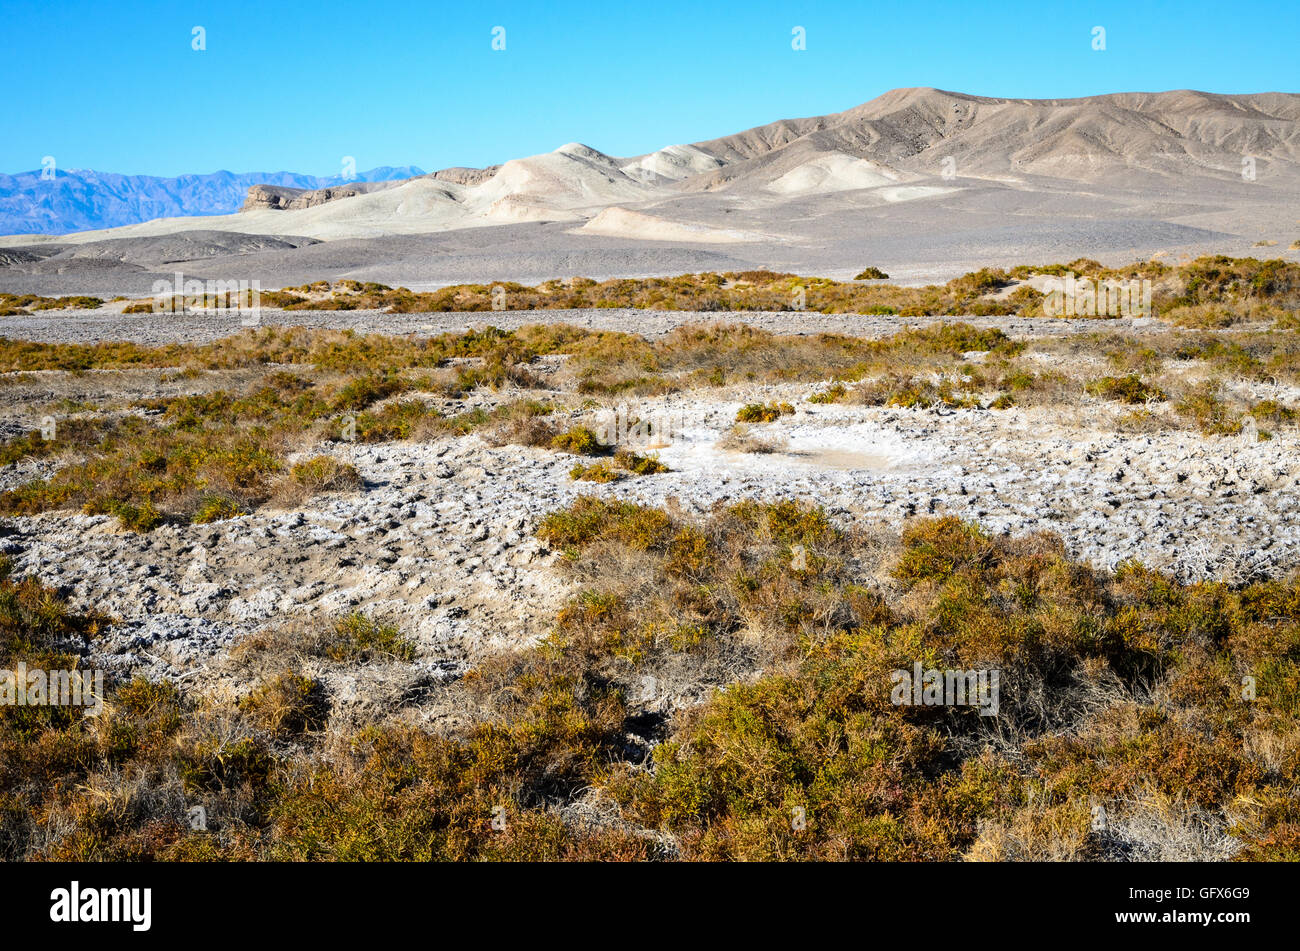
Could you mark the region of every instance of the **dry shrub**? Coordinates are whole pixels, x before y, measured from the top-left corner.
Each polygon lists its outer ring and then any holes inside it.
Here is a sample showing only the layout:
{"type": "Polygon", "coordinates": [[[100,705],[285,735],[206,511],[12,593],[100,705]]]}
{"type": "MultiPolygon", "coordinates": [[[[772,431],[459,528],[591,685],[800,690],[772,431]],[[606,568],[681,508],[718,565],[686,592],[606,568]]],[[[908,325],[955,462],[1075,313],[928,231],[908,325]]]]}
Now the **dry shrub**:
{"type": "Polygon", "coordinates": [[[1157,386],[1148,383],[1135,374],[1130,374],[1123,377],[1106,376],[1089,382],[1085,388],[1086,392],[1102,399],[1123,402],[1131,405],[1166,401],[1169,395],[1157,386]]]}
{"type": "Polygon", "coordinates": [[[322,685],[318,680],[291,669],[266,680],[239,701],[239,708],[247,714],[261,727],[275,734],[298,734],[323,728],[328,717],[329,705],[322,685]]]}
{"type": "Polygon", "coordinates": [[[534,447],[549,447],[558,434],[558,429],[553,421],[539,416],[517,416],[483,432],[484,439],[491,445],[498,447],[510,444],[534,447]]]}
{"type": "MultiPolygon", "coordinates": [[[[475,712],[442,733],[384,722],[330,736],[313,679],[270,639],[240,655],[261,672],[259,687],[235,705],[144,683],[111,685],[104,715],[92,722],[67,709],[0,706],[0,842],[6,858],[576,859],[1015,859],[1224,857],[1295,858],[1299,836],[1300,583],[1184,584],[1134,563],[1103,573],[1071,560],[1055,536],[993,537],[954,518],[913,520],[882,578],[879,530],[840,527],[815,507],[792,501],[722,505],[700,520],[622,501],[586,497],[542,520],[541,539],[565,552],[564,567],[579,588],[541,646],[487,658],[450,689],[457,709],[475,712]],[[970,704],[898,705],[892,675],[917,663],[929,668],[1001,672],[998,714],[985,717],[970,704]],[[178,805],[198,800],[209,806],[211,833],[185,829],[178,805]],[[593,821],[582,808],[594,790],[622,811],[618,822],[593,821]]],[[[69,611],[54,592],[0,569],[0,665],[69,663],[98,623],[69,611]]],[[[409,661],[415,652],[394,627],[353,614],[301,648],[336,663],[409,661]]]]}
{"type": "Polygon", "coordinates": [[[748,424],[738,423],[720,438],[716,444],[719,449],[729,452],[768,454],[785,451],[788,447],[788,439],[779,435],[759,434],[748,424]]]}
{"type": "Polygon", "coordinates": [[[290,477],[294,483],[313,493],[325,491],[339,491],[354,490],[361,487],[362,480],[357,469],[349,463],[342,462],[330,456],[320,455],[294,465],[290,471],[290,477]]]}
{"type": "Polygon", "coordinates": [[[364,482],[355,466],[327,455],[317,455],[292,466],[286,476],[277,483],[273,498],[275,502],[284,506],[300,504],[311,496],[327,491],[354,491],[361,488],[364,482]]]}
{"type": "Polygon", "coordinates": [[[1135,799],[1116,804],[1113,812],[1106,813],[1100,835],[1107,857],[1128,861],[1181,862],[1228,861],[1242,849],[1242,842],[1228,834],[1228,824],[1221,810],[1209,810],[1188,801],[1186,796],[1147,789],[1137,791],[1135,799]]]}
{"type": "Polygon", "coordinates": [[[978,836],[961,858],[966,861],[985,862],[1003,862],[1090,861],[1099,857],[1096,843],[1091,834],[1092,812],[1085,802],[1052,802],[1044,798],[1030,799],[1027,804],[1006,819],[989,823],[979,830],[978,836]]]}

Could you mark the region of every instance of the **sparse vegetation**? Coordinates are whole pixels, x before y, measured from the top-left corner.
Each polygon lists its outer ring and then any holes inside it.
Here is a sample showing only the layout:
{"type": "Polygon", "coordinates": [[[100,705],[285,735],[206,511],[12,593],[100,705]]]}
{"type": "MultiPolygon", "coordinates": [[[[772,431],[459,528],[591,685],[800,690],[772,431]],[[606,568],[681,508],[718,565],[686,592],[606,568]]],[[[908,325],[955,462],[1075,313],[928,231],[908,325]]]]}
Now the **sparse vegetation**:
{"type": "Polygon", "coordinates": [[[82,295],[66,296],[54,298],[37,295],[0,293],[0,316],[16,316],[27,315],[34,311],[73,309],[96,309],[103,305],[102,299],[82,295]]]}
{"type": "Polygon", "coordinates": [[[607,461],[599,461],[588,464],[578,463],[571,470],[570,474],[573,479],[579,481],[588,481],[598,483],[608,483],[620,480],[626,477],[626,473],[618,470],[607,461]]]}
{"type": "Polygon", "coordinates": [[[761,454],[769,454],[782,451],[787,447],[789,441],[781,437],[760,433],[748,424],[737,423],[716,443],[722,451],[761,454]]]}
{"type": "MultiPolygon", "coordinates": [[[[846,282],[759,269],[656,278],[457,285],[424,292],[347,279],[263,292],[265,308],[459,314],[466,332],[385,334],[266,325],[205,344],[46,343],[0,337],[0,516],[8,519],[0,563],[0,668],[105,669],[103,710],[9,703],[0,678],[0,859],[28,861],[1124,861],[1210,859],[1300,861],[1300,560],[1295,453],[1300,424],[1300,266],[1293,261],[1209,256],[1108,268],[1095,260],[980,270],[924,287],[897,287],[875,266],[846,282]],[[1048,321],[1039,277],[1071,274],[1096,281],[1150,279],[1157,321],[1048,321]],[[639,333],[492,318],[502,290],[510,310],[635,307],[639,315],[583,315],[639,333]],[[995,674],[996,710],[897,687],[925,669],[948,685],[995,674]],[[191,829],[185,809],[202,804],[209,826],[191,829]],[[644,312],[671,308],[700,315],[696,323],[644,312]]],[[[97,298],[1,294],[0,330],[52,339],[64,308],[101,307],[97,298]]],[[[153,320],[141,338],[165,340],[198,324],[153,320]]],[[[355,325],[416,328],[436,318],[365,320],[355,325]]]]}
{"type": "MultiPolygon", "coordinates": [[[[1300,591],[1293,582],[1182,585],[1132,562],[1108,574],[1071,561],[1054,536],[992,537],[954,518],[914,520],[896,543],[869,528],[839,529],[818,509],[790,502],[723,505],[704,521],[682,521],[656,509],[587,497],[545,518],[539,536],[564,551],[584,591],[560,611],[546,644],[486,659],[450,690],[473,716],[442,731],[382,722],[330,742],[331,698],[321,681],[293,667],[266,675],[238,701],[215,701],[162,682],[110,683],[105,715],[91,722],[73,708],[0,706],[0,844],[7,859],[747,859],[1111,859],[1161,855],[1163,829],[1205,823],[1226,843],[1214,857],[1293,859],[1300,851],[1296,758],[1278,754],[1294,746],[1300,657],[1300,591]],[[897,706],[891,671],[930,668],[999,670],[999,713],[985,718],[972,706],[897,706]],[[596,795],[620,805],[618,825],[592,826],[555,807],[596,795]],[[665,716],[662,698],[713,687],[704,702],[665,716]],[[209,830],[190,830],[184,806],[197,794],[209,805],[209,830]],[[1105,804],[1112,821],[1101,831],[1090,823],[1092,803],[1105,804]],[[151,776],[147,797],[127,776],[151,776]],[[491,827],[493,814],[506,816],[506,833],[491,827]],[[1257,689],[1243,700],[1245,675],[1257,689]]],[[[70,612],[52,591],[0,568],[0,664],[66,662],[103,630],[103,620],[70,612]]],[[[330,660],[410,662],[414,652],[394,628],[354,613],[320,639],[330,660]]]]}
{"type": "Polygon", "coordinates": [[[555,435],[551,441],[551,448],[577,455],[584,455],[591,456],[608,454],[610,447],[602,444],[596,434],[589,428],[585,426],[576,426],[555,435]]]}
{"type": "Polygon", "coordinates": [[[334,626],[323,647],[323,654],[333,661],[364,661],[381,656],[409,662],[415,657],[415,648],[400,632],[395,625],[379,622],[359,612],[353,612],[340,619],[334,626]]]}
{"type": "MultiPolygon", "coordinates": [[[[516,385],[538,385],[532,365],[545,355],[565,354],[563,368],[547,384],[595,398],[645,396],[740,383],[820,383],[808,402],[916,409],[1007,409],[1076,402],[1080,392],[1136,406],[1168,400],[1174,413],[1148,414],[1140,422],[1146,430],[1183,420],[1207,433],[1232,434],[1253,404],[1226,391],[1201,392],[1220,378],[1300,383],[1300,341],[1280,318],[1271,331],[1148,335],[1140,348],[1121,336],[1098,334],[1031,344],[957,322],[907,330],[879,340],[829,334],[781,337],[746,325],[685,325],[658,339],[564,326],[527,326],[513,332],[490,328],[423,338],[267,327],[206,345],[147,347],[124,343],[88,346],[0,340],[0,365],[77,373],[94,369],[167,368],[165,378],[189,381],[241,373],[253,380],[241,389],[211,389],[114,408],[75,404],[52,407],[57,424],[51,436],[34,428],[0,443],[0,463],[47,458],[55,464],[48,474],[0,493],[0,512],[25,515],[64,507],[118,516],[123,525],[144,531],[164,521],[215,520],[250,512],[272,499],[288,502],[317,492],[359,488],[359,476],[346,469],[325,472],[323,460],[294,471],[289,454],[347,437],[361,443],[434,439],[479,431],[489,443],[546,447],[583,456],[612,456],[615,447],[602,444],[586,420],[557,417],[552,399],[511,393],[516,385]],[[1103,353],[1115,373],[1083,380],[1024,357],[1030,345],[1039,354],[1103,353]],[[503,388],[497,403],[445,414],[440,403],[503,388]]],[[[1239,271],[1221,290],[1262,287],[1270,294],[1289,288],[1287,274],[1262,266],[1239,271]]],[[[744,405],[737,420],[760,424],[794,412],[794,404],[779,400],[744,405]]],[[[758,452],[781,448],[775,442],[736,432],[723,447],[758,452]]],[[[971,280],[982,288],[1004,279],[991,271],[971,280]]],[[[1294,423],[1284,418],[1260,426],[1269,434],[1294,423]]],[[[1201,267],[1202,285],[1228,279],[1201,267]]],[[[1187,302],[1182,308],[1227,307],[1187,302]]]]}
{"type": "Polygon", "coordinates": [[[747,404],[738,411],[736,421],[742,423],[762,423],[773,422],[782,416],[794,413],[794,407],[790,404],[785,402],[773,404],[747,404]]]}
{"type": "Polygon", "coordinates": [[[1103,399],[1133,404],[1140,404],[1168,400],[1168,395],[1163,390],[1144,381],[1134,373],[1123,377],[1106,376],[1089,382],[1085,388],[1088,393],[1103,399]]]}

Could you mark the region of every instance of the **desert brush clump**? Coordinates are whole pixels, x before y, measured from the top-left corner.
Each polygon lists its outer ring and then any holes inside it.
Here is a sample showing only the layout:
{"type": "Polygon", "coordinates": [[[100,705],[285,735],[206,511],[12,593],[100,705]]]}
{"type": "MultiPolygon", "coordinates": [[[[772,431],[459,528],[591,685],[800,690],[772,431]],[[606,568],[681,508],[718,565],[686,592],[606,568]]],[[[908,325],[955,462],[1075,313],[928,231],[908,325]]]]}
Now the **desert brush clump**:
{"type": "Polygon", "coordinates": [[[844,399],[848,391],[843,383],[837,382],[824,389],[816,391],[808,397],[808,402],[814,404],[831,404],[839,402],[844,399]]]}
{"type": "Polygon", "coordinates": [[[652,475],[670,471],[669,467],[658,459],[657,454],[651,453],[643,456],[625,448],[615,450],[612,459],[597,461],[589,464],[577,463],[569,473],[574,480],[601,483],[610,483],[632,476],[652,475]]]}
{"type": "MultiPolygon", "coordinates": [[[[265,503],[298,501],[313,492],[361,488],[347,472],[311,478],[289,462],[297,455],[332,455],[326,443],[440,439],[478,432],[489,444],[547,447],[585,457],[613,454],[581,419],[557,412],[560,394],[575,392],[596,401],[739,384],[818,384],[808,402],[923,410],[941,409],[1002,410],[1078,403],[1083,393],[1140,407],[1165,402],[1169,411],[1119,421],[1125,430],[1189,424],[1208,434],[1235,434],[1248,416],[1267,434],[1294,423],[1284,412],[1259,411],[1226,380],[1300,383],[1300,339],[1290,330],[1145,334],[1140,347],[1125,335],[1098,333],[1046,341],[1015,340],[999,329],[952,323],[905,329],[880,340],[833,334],[780,335],[742,324],[683,324],[660,338],[558,325],[531,325],[512,331],[489,327],[422,338],[276,327],[252,329],[213,344],[146,346],[128,343],[52,344],[0,339],[0,368],[79,373],[90,370],[150,372],[193,391],[102,407],[83,402],[47,404],[55,429],[22,428],[0,444],[0,463],[47,459],[33,479],[0,492],[0,513],[23,516],[61,508],[116,516],[126,528],[144,531],[164,522],[211,521],[254,511],[265,503]],[[1049,362],[1104,354],[1110,373],[1076,378],[1049,362]],[[543,358],[558,357],[542,390],[536,365],[543,358]]],[[[738,416],[757,425],[790,413],[795,405],[778,400],[743,405],[738,416]]],[[[738,430],[723,448],[776,449],[779,442],[738,430]]],[[[1259,286],[1283,293],[1289,285],[1285,273],[1265,268],[1259,286]]],[[[967,283],[983,288],[1004,278],[990,272],[967,283]]],[[[30,387],[18,372],[3,379],[7,386],[30,387]]],[[[597,474],[638,469],[615,466],[597,474]]]]}
{"type": "Polygon", "coordinates": [[[293,465],[290,471],[290,477],[296,484],[313,491],[357,489],[362,485],[361,477],[355,467],[348,463],[341,462],[331,456],[319,455],[293,465]]]}
{"type": "Polygon", "coordinates": [[[1228,402],[1223,398],[1221,385],[1215,381],[1207,381],[1187,391],[1176,405],[1176,411],[1190,422],[1204,435],[1230,436],[1240,434],[1242,427],[1241,416],[1232,410],[1228,402]]]}
{"type": "Polygon", "coordinates": [[[234,518],[249,514],[233,499],[219,495],[211,495],[201,500],[193,516],[194,523],[201,524],[234,518]]]}
{"type": "Polygon", "coordinates": [[[587,481],[602,484],[614,482],[626,478],[627,474],[605,461],[599,461],[588,464],[578,463],[570,471],[570,476],[576,481],[587,481]]]}
{"type": "Polygon", "coordinates": [[[783,403],[765,404],[757,403],[744,405],[737,413],[736,421],[742,423],[760,423],[773,422],[782,416],[794,413],[794,408],[790,403],[783,403]]]}
{"type": "Polygon", "coordinates": [[[36,428],[0,444],[0,465],[8,465],[23,459],[44,457],[66,452],[84,451],[100,444],[116,429],[116,420],[82,415],[65,417],[57,423],[53,434],[36,428]]]}
{"type": "Polygon", "coordinates": [[[323,655],[334,661],[366,660],[376,656],[386,656],[410,662],[415,656],[415,646],[402,635],[396,625],[378,621],[359,612],[352,612],[339,619],[333,626],[322,647],[323,655]]]}
{"type": "Polygon", "coordinates": [[[1164,401],[1168,399],[1168,394],[1157,386],[1148,383],[1136,374],[1129,374],[1123,377],[1106,376],[1089,382],[1085,388],[1088,393],[1103,399],[1131,404],[1139,404],[1164,401]]]}
{"type": "Polygon", "coordinates": [[[852,389],[839,394],[837,402],[869,406],[895,407],[909,409],[924,409],[937,406],[952,408],[977,408],[981,405],[979,397],[980,382],[975,379],[946,374],[937,378],[895,374],[863,380],[852,389]]]}
{"type": "Polygon", "coordinates": [[[82,295],[52,297],[30,294],[22,294],[0,293],[0,316],[19,316],[28,315],[32,311],[60,310],[65,309],[98,309],[105,302],[99,298],[82,295]]]}
{"type": "Polygon", "coordinates": [[[601,442],[595,432],[586,426],[578,425],[554,435],[550,442],[551,448],[576,455],[584,455],[591,456],[607,454],[611,451],[610,447],[601,442]]]}
{"type": "Polygon", "coordinates": [[[295,671],[286,671],[263,681],[251,692],[240,699],[237,706],[256,723],[272,734],[298,734],[324,728],[328,718],[328,701],[322,684],[316,679],[295,671]]]}
{"type": "Polygon", "coordinates": [[[628,449],[620,449],[615,452],[613,459],[613,464],[635,475],[651,475],[671,471],[667,465],[660,460],[657,453],[652,452],[645,455],[641,455],[628,449]]]}

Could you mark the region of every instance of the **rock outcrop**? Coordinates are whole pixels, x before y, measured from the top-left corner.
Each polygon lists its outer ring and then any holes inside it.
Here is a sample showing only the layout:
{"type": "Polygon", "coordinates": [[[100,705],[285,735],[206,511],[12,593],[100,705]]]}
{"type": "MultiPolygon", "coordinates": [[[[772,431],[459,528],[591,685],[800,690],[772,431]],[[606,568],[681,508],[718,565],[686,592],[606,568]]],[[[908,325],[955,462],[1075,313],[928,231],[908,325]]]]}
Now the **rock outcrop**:
{"type": "Polygon", "coordinates": [[[388,181],[368,182],[357,182],[317,189],[305,189],[259,183],[250,187],[241,210],[246,211],[261,209],[282,210],[309,208],[335,201],[383,190],[400,185],[418,178],[430,178],[469,187],[473,187],[491,179],[501,166],[495,165],[485,168],[451,167],[426,175],[388,181]]]}
{"type": "Polygon", "coordinates": [[[493,165],[485,168],[451,167],[434,172],[430,177],[438,180],[451,182],[469,187],[474,187],[492,178],[500,168],[500,165],[493,165]]]}
{"type": "Polygon", "coordinates": [[[356,196],[390,187],[401,182],[359,182],[345,185],[316,189],[303,189],[261,184],[251,186],[240,210],[247,211],[259,209],[284,210],[313,207],[337,200],[356,196]]]}

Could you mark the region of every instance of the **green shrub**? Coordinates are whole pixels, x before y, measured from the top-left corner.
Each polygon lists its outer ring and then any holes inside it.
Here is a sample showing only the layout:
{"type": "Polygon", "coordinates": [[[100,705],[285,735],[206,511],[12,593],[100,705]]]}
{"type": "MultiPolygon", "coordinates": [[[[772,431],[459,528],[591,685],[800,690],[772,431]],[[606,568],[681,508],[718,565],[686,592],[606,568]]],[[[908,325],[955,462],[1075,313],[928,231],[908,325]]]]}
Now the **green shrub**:
{"type": "Polygon", "coordinates": [[[341,462],[331,456],[319,455],[294,465],[290,468],[290,478],[296,484],[313,492],[344,490],[353,490],[361,487],[362,479],[357,469],[349,463],[341,462]]]}
{"type": "Polygon", "coordinates": [[[791,404],[782,402],[771,404],[747,404],[738,411],[735,421],[746,423],[762,423],[775,421],[782,415],[793,414],[794,408],[791,404]]]}
{"type": "Polygon", "coordinates": [[[235,500],[222,496],[208,496],[200,504],[193,517],[193,521],[200,524],[233,518],[248,514],[239,505],[235,500]]]}
{"type": "Polygon", "coordinates": [[[589,464],[578,463],[570,470],[570,476],[575,480],[599,483],[610,483],[625,478],[625,473],[618,471],[609,462],[601,461],[589,464]]]}
{"type": "Polygon", "coordinates": [[[552,448],[578,455],[586,455],[590,456],[607,454],[610,449],[601,443],[595,433],[585,426],[576,426],[554,436],[551,442],[552,448]]]}
{"type": "Polygon", "coordinates": [[[415,646],[403,637],[395,625],[380,623],[359,612],[353,612],[338,620],[332,627],[324,653],[330,659],[336,661],[366,661],[378,656],[384,656],[407,662],[415,658],[415,646]]]}
{"type": "Polygon", "coordinates": [[[136,532],[145,533],[150,531],[163,522],[163,516],[150,501],[144,501],[140,505],[124,502],[111,503],[108,507],[108,511],[118,518],[120,524],[123,528],[136,532]]]}
{"type": "Polygon", "coordinates": [[[636,475],[648,475],[662,473],[670,471],[669,467],[660,461],[656,452],[643,456],[621,448],[614,455],[613,464],[618,467],[636,475]]]}
{"type": "Polygon", "coordinates": [[[1124,402],[1130,404],[1164,401],[1168,399],[1168,394],[1158,387],[1143,381],[1138,375],[1130,374],[1123,377],[1106,376],[1089,382],[1084,389],[1090,394],[1108,400],[1124,402]]]}

